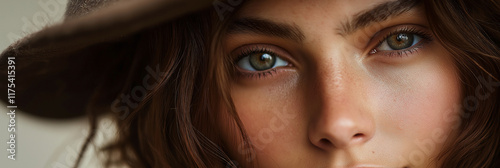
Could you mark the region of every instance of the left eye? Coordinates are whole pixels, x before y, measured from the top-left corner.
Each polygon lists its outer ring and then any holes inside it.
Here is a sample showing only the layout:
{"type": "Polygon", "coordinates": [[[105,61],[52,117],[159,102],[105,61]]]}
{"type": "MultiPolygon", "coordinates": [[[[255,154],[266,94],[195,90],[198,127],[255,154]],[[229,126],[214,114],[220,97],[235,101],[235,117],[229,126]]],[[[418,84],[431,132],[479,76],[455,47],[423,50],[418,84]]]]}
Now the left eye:
{"type": "Polygon", "coordinates": [[[412,33],[396,33],[398,34],[391,35],[385,39],[384,40],[384,41],[375,49],[379,51],[396,50],[400,50],[408,48],[413,46],[421,41],[423,39],[420,36],[412,33]]]}
{"type": "Polygon", "coordinates": [[[253,53],[243,57],[237,62],[237,65],[241,68],[245,70],[252,71],[263,71],[274,68],[283,66],[287,66],[289,64],[288,62],[273,54],[264,52],[256,52],[258,53],[253,53]]]}

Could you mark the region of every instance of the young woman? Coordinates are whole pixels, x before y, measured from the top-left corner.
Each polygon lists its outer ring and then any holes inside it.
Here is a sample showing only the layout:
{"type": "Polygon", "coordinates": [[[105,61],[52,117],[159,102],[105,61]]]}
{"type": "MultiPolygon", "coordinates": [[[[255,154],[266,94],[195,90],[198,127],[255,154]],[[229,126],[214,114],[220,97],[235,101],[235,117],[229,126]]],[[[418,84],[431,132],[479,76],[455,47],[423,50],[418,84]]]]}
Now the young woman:
{"type": "MultiPolygon", "coordinates": [[[[406,168],[427,167],[498,167],[499,131],[500,41],[500,3],[493,1],[419,1],[409,0],[343,1],[256,0],[252,1],[215,1],[200,10],[157,24],[141,22],[142,28],[122,30],[103,40],[81,41],[67,49],[46,49],[42,51],[30,49],[29,42],[18,45],[48,56],[58,66],[42,72],[45,76],[36,78],[53,80],[69,71],[61,80],[62,85],[81,90],[63,94],[79,94],[68,103],[87,107],[93,129],[82,152],[94,136],[98,114],[109,112],[116,115],[118,138],[103,149],[108,155],[106,166],[125,165],[131,167],[394,167],[406,168]]],[[[25,52],[13,46],[2,58],[12,55],[28,57],[35,52],[25,52]]],[[[32,61],[38,64],[46,59],[32,61]]],[[[34,67],[24,67],[26,72],[34,67]]],[[[139,15],[144,18],[152,15],[139,15]]]]}

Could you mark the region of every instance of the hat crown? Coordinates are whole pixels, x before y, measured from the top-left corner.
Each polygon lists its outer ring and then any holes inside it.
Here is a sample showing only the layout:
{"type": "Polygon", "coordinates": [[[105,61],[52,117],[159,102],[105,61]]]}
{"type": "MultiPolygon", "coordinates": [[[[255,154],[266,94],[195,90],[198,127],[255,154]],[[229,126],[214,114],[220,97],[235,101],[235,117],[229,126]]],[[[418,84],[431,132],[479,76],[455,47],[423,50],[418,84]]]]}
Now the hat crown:
{"type": "Polygon", "coordinates": [[[112,2],[118,1],[120,0],[69,0],[67,5],[67,9],[65,13],[65,17],[71,17],[85,15],[112,2]]]}

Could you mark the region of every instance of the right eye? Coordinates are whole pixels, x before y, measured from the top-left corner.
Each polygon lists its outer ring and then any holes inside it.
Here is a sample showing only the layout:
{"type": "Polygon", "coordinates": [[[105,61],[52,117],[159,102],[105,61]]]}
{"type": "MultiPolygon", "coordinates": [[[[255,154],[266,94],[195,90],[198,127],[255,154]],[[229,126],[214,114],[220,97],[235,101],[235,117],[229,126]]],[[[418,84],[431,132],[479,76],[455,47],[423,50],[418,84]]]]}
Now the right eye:
{"type": "Polygon", "coordinates": [[[399,34],[395,34],[391,35],[384,40],[377,48],[380,51],[399,50],[401,50],[409,48],[420,42],[422,39],[422,37],[414,33],[397,33],[399,34]]]}
{"type": "Polygon", "coordinates": [[[252,71],[264,71],[278,67],[284,66],[288,66],[289,64],[288,62],[284,60],[272,53],[268,52],[261,52],[257,51],[253,52],[252,51],[248,54],[244,55],[238,60],[237,65],[241,68],[245,70],[252,71]]]}

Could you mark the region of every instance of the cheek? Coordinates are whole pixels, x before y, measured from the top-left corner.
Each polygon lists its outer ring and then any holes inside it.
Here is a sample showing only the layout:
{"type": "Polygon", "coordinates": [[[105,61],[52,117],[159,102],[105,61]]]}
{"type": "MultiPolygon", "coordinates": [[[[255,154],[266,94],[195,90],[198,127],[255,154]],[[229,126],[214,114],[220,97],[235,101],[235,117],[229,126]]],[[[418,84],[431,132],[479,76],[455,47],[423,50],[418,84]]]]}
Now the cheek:
{"type": "Polygon", "coordinates": [[[446,122],[445,118],[448,112],[458,105],[460,95],[459,94],[459,85],[454,81],[458,78],[454,78],[449,75],[450,74],[445,72],[427,71],[420,81],[415,81],[416,88],[415,86],[410,93],[415,96],[406,100],[403,104],[407,104],[407,108],[408,113],[404,113],[398,118],[406,122],[401,123],[402,127],[409,129],[414,128],[416,132],[420,133],[420,134],[428,132],[436,128],[447,128],[453,123],[446,122]]]}
{"type": "Polygon", "coordinates": [[[300,97],[296,91],[297,87],[296,80],[281,81],[275,80],[279,82],[267,82],[264,84],[255,84],[255,86],[233,84],[231,95],[239,116],[247,128],[249,132],[253,132],[251,128],[257,127],[261,127],[264,125],[269,125],[276,122],[273,118],[279,118],[281,123],[289,123],[289,120],[282,121],[281,115],[297,115],[296,106],[294,106],[300,97]]]}
{"type": "Polygon", "coordinates": [[[428,69],[423,72],[412,74],[409,75],[414,76],[419,76],[418,79],[409,79],[410,84],[406,87],[395,89],[392,94],[394,102],[387,102],[386,107],[389,113],[386,115],[390,115],[397,121],[399,129],[406,130],[410,134],[418,134],[428,132],[432,129],[437,128],[446,128],[453,123],[445,122],[445,117],[448,116],[448,112],[458,105],[460,95],[459,94],[459,86],[454,77],[445,72],[433,71],[432,69],[428,69]]]}
{"type": "Polygon", "coordinates": [[[405,66],[404,69],[386,71],[385,74],[392,77],[385,78],[383,82],[379,82],[373,85],[369,94],[373,97],[377,97],[372,102],[374,106],[378,106],[378,112],[374,113],[377,119],[378,130],[384,137],[396,137],[402,141],[398,141],[403,153],[411,153],[411,151],[420,150],[419,143],[429,140],[434,141],[432,151],[438,152],[437,147],[443,146],[438,144],[443,143],[445,139],[449,137],[453,131],[456,120],[450,120],[450,118],[458,115],[458,109],[461,98],[459,78],[453,65],[453,61],[446,56],[449,54],[434,51],[433,54],[426,55],[424,59],[419,62],[410,66],[405,66]]]}
{"type": "Polygon", "coordinates": [[[407,99],[401,99],[407,107],[408,113],[403,113],[399,119],[406,122],[401,123],[402,127],[409,129],[414,128],[414,131],[420,134],[423,134],[431,132],[436,129],[443,129],[449,132],[453,123],[446,119],[450,112],[455,112],[461,101],[459,78],[453,66],[452,60],[446,58],[446,54],[446,53],[439,55],[433,55],[436,59],[431,59],[431,63],[424,65],[418,70],[413,71],[408,75],[415,77],[411,79],[408,79],[411,88],[407,88],[408,91],[406,95],[407,99]]]}
{"type": "Polygon", "coordinates": [[[303,99],[298,89],[297,78],[288,76],[289,80],[282,81],[254,87],[241,86],[237,84],[233,85],[231,94],[238,114],[245,128],[246,133],[250,139],[260,162],[267,163],[266,159],[266,155],[271,156],[279,156],[288,151],[290,144],[296,144],[296,141],[302,141],[305,136],[300,136],[305,130],[306,126],[302,123],[304,116],[299,111],[302,107],[303,99]]]}

